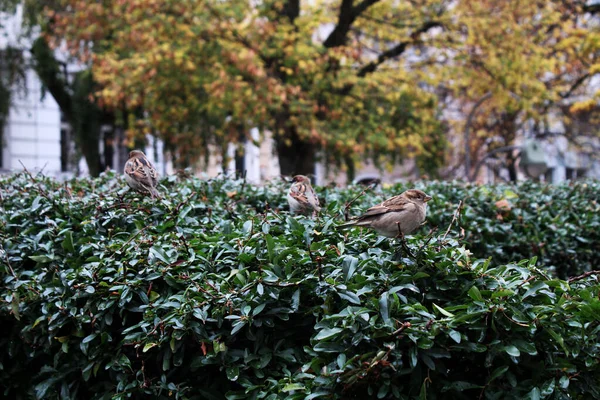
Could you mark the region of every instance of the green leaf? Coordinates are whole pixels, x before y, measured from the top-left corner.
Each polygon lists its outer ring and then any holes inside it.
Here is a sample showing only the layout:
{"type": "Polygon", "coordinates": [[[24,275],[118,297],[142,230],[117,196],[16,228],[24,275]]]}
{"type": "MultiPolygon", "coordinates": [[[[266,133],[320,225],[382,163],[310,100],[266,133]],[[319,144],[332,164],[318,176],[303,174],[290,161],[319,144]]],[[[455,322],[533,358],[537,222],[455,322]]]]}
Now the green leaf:
{"type": "Polygon", "coordinates": [[[320,331],[314,338],[316,340],[322,340],[330,338],[336,335],[342,331],[344,329],[340,328],[325,328],[320,331]]]}
{"type": "Polygon", "coordinates": [[[322,391],[320,392],[316,392],[309,395],[304,398],[304,400],[311,400],[319,397],[332,395],[330,394],[332,393],[322,391]]]}
{"type": "Polygon", "coordinates": [[[561,347],[565,353],[565,354],[568,358],[570,353],[566,346],[565,346],[563,337],[559,335],[553,330],[549,328],[546,328],[547,331],[552,337],[561,347]]]}
{"type": "Polygon", "coordinates": [[[305,390],[305,386],[303,384],[297,383],[288,383],[280,390],[285,393],[298,390],[305,390]]]}
{"type": "Polygon", "coordinates": [[[541,390],[541,396],[547,396],[551,395],[554,391],[556,383],[556,379],[549,379],[542,385],[541,390]]]}
{"type": "Polygon", "coordinates": [[[528,289],[522,297],[523,300],[528,297],[533,295],[537,293],[539,290],[548,288],[547,284],[543,282],[536,282],[528,288],[528,289]]]}
{"type": "Polygon", "coordinates": [[[275,251],[275,244],[273,239],[271,235],[269,234],[265,234],[265,239],[267,247],[268,255],[268,259],[273,262],[275,251]]]}
{"type": "Polygon", "coordinates": [[[239,377],[239,367],[237,366],[232,366],[227,368],[226,367],[226,372],[227,378],[231,381],[236,381],[239,377]]]}
{"type": "Polygon", "coordinates": [[[451,313],[445,310],[436,304],[434,303],[432,303],[434,308],[440,313],[447,317],[454,317],[454,314],[451,313]]]}
{"type": "Polygon", "coordinates": [[[292,298],[292,300],[291,307],[294,312],[297,312],[299,308],[300,304],[300,290],[299,288],[293,293],[292,298]]]}
{"type": "Polygon", "coordinates": [[[233,335],[235,334],[245,326],[247,322],[242,320],[237,320],[239,321],[234,322],[233,327],[230,334],[233,335]]]}
{"type": "Polygon", "coordinates": [[[48,263],[54,260],[53,256],[43,255],[39,255],[37,256],[29,256],[30,259],[39,263],[48,263]]]}
{"type": "Polygon", "coordinates": [[[145,353],[146,352],[150,349],[158,345],[156,344],[158,343],[152,343],[150,342],[145,344],[142,351],[145,353]]]}
{"type": "Polygon", "coordinates": [[[11,309],[15,319],[20,320],[20,311],[19,313],[20,302],[18,293],[15,292],[12,296],[11,305],[11,309]]]}
{"type": "Polygon", "coordinates": [[[501,297],[506,297],[510,296],[514,294],[514,291],[513,291],[509,289],[498,289],[500,290],[496,290],[492,293],[491,298],[493,299],[501,297]]]}
{"type": "Polygon", "coordinates": [[[343,299],[348,301],[353,304],[360,305],[361,303],[360,299],[356,294],[349,291],[341,291],[339,292],[338,293],[339,297],[343,299]]]}
{"type": "Polygon", "coordinates": [[[88,343],[90,342],[97,337],[97,333],[94,333],[89,335],[82,340],[83,343],[88,343]]]}
{"type": "Polygon", "coordinates": [[[387,385],[381,385],[379,389],[377,394],[377,398],[380,399],[385,398],[388,393],[389,389],[389,386],[387,385]]]}
{"type": "Polygon", "coordinates": [[[153,246],[150,250],[150,254],[152,255],[165,264],[169,265],[170,263],[168,257],[163,249],[157,246],[153,246]]]}
{"type": "Polygon", "coordinates": [[[252,316],[256,316],[257,315],[265,309],[266,303],[263,303],[259,305],[252,310],[252,316]]]}
{"type": "Polygon", "coordinates": [[[468,293],[469,297],[476,301],[483,301],[483,298],[479,290],[476,286],[472,286],[469,290],[468,293]]]}
{"type": "Polygon", "coordinates": [[[379,307],[380,313],[385,324],[387,325],[391,325],[391,321],[389,317],[388,300],[388,293],[387,291],[382,293],[379,299],[379,307]]]}
{"type": "Polygon", "coordinates": [[[507,370],[508,372],[509,367],[507,366],[501,366],[503,367],[496,368],[492,373],[490,376],[489,381],[488,379],[487,384],[491,383],[493,381],[506,373],[507,370]]]}
{"type": "Polygon", "coordinates": [[[65,238],[62,243],[62,248],[67,251],[73,253],[75,253],[75,249],[73,243],[73,235],[72,231],[69,230],[65,232],[65,238]]]}
{"type": "Polygon", "coordinates": [[[559,380],[559,387],[562,389],[566,389],[569,387],[570,381],[569,377],[565,375],[563,375],[559,380]]]}
{"type": "Polygon", "coordinates": [[[450,330],[449,332],[449,336],[457,343],[460,343],[462,338],[460,332],[454,330],[450,330]]]}
{"type": "Polygon", "coordinates": [[[540,389],[536,387],[535,387],[526,395],[525,399],[532,400],[539,400],[541,397],[540,389]]]}
{"type": "Polygon", "coordinates": [[[515,357],[519,357],[520,356],[520,352],[518,348],[513,345],[508,345],[503,347],[503,350],[508,354],[515,357]]]}

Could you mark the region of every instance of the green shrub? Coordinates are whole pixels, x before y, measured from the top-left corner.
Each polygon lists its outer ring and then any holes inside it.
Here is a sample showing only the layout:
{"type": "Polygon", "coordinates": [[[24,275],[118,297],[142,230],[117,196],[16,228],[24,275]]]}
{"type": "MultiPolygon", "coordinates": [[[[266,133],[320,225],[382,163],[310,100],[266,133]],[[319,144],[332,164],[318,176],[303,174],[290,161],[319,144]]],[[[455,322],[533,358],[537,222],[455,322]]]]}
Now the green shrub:
{"type": "MultiPolygon", "coordinates": [[[[420,183],[416,186],[425,190],[434,197],[428,211],[428,228],[437,227],[441,230],[445,230],[452,218],[459,201],[463,201],[460,224],[464,234],[461,241],[479,258],[492,258],[493,264],[503,264],[537,257],[539,265],[553,274],[562,278],[580,274],[598,267],[600,260],[600,182],[570,182],[562,185],[547,185],[530,182],[524,182],[517,185],[466,185],[454,182],[434,182],[420,183]],[[502,210],[496,204],[503,200],[506,209],[502,210]]],[[[406,185],[395,185],[385,190],[374,198],[365,196],[355,201],[351,215],[357,214],[371,205],[408,188],[406,185]]],[[[355,190],[351,193],[344,192],[342,202],[361,192],[355,190]]]]}
{"type": "MultiPolygon", "coordinates": [[[[494,202],[503,189],[481,188],[454,189],[454,185],[433,183],[426,189],[437,197],[431,209],[430,226],[439,225],[439,232],[425,237],[427,227],[407,242],[413,254],[399,257],[396,244],[359,229],[340,232],[335,229],[345,202],[360,192],[321,188],[326,206],[318,221],[290,216],[284,209],[285,186],[278,184],[258,188],[236,180],[178,181],[174,176],[163,181],[165,197],[157,202],[122,191],[124,181],[111,175],[64,184],[22,175],[2,178],[1,255],[3,275],[0,346],[0,382],[6,398],[83,399],[161,398],[200,399],[359,399],[372,398],[473,399],[600,398],[600,286],[595,273],[561,281],[534,260],[500,264],[475,256],[457,240],[470,241],[478,234],[466,221],[488,221],[484,233],[523,214],[517,207],[525,207],[523,190],[506,220],[495,219],[494,202]],[[444,233],[461,198],[466,204],[460,224],[468,233],[460,240],[460,227],[444,233]]],[[[360,197],[354,206],[372,204],[375,199],[360,197]]],[[[586,249],[598,244],[568,241],[586,249]]],[[[587,188],[576,186],[581,196],[589,195],[587,188]]],[[[493,243],[503,248],[500,235],[493,243]]]]}

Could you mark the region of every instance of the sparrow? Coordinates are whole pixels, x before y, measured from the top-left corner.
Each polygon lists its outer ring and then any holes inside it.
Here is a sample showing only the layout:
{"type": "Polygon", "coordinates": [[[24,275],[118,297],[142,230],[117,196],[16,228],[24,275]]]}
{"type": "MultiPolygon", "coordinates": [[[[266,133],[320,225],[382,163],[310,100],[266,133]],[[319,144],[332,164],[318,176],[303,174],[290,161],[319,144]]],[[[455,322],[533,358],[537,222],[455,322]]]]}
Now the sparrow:
{"type": "Polygon", "coordinates": [[[139,150],[134,150],[129,153],[129,158],[125,164],[124,171],[126,181],[131,188],[139,192],[149,194],[152,198],[160,196],[156,188],[158,181],[158,174],[155,168],[149,161],[144,153],[139,150]]]}
{"type": "Polygon", "coordinates": [[[380,235],[392,238],[407,235],[413,232],[425,221],[426,213],[426,203],[433,198],[420,190],[410,189],[399,195],[389,198],[381,203],[370,208],[362,215],[348,222],[338,226],[338,228],[345,228],[355,226],[370,228],[374,230],[380,235]]]}
{"type": "Polygon", "coordinates": [[[320,211],[319,200],[314,191],[308,177],[301,175],[295,175],[292,180],[292,184],[288,193],[287,198],[289,204],[290,210],[292,214],[303,214],[305,215],[312,211],[313,215],[320,211]]]}

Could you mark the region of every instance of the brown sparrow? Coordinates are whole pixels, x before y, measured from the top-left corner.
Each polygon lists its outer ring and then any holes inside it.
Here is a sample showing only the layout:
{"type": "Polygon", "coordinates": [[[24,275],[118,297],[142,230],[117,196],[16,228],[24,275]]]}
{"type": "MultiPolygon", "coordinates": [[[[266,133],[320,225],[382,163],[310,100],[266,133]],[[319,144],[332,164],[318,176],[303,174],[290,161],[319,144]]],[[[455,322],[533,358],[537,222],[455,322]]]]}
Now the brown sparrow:
{"type": "Polygon", "coordinates": [[[134,150],[129,153],[129,158],[125,164],[124,171],[126,181],[131,188],[142,193],[150,194],[152,198],[160,196],[156,188],[158,181],[158,174],[155,168],[149,161],[143,152],[138,150],[134,150]]]}
{"type": "Polygon", "coordinates": [[[393,238],[413,233],[424,222],[426,215],[426,203],[433,198],[420,190],[410,189],[401,194],[388,199],[378,205],[371,207],[362,215],[337,227],[342,228],[354,226],[364,227],[373,229],[380,235],[393,238]]]}
{"type": "Polygon", "coordinates": [[[305,215],[312,211],[313,215],[320,211],[319,200],[314,191],[308,177],[301,175],[295,175],[292,180],[292,184],[288,193],[287,198],[289,204],[290,210],[292,214],[303,214],[305,215]]]}

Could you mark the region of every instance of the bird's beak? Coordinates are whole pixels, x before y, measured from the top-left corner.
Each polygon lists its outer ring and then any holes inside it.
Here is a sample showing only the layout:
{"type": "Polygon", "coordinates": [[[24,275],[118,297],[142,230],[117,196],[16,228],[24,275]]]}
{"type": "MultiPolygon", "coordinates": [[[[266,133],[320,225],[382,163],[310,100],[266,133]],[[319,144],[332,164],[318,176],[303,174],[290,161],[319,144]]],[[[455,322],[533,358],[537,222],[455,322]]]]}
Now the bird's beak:
{"type": "Polygon", "coordinates": [[[424,199],[424,201],[425,203],[433,199],[432,198],[432,197],[427,195],[424,199]]]}

